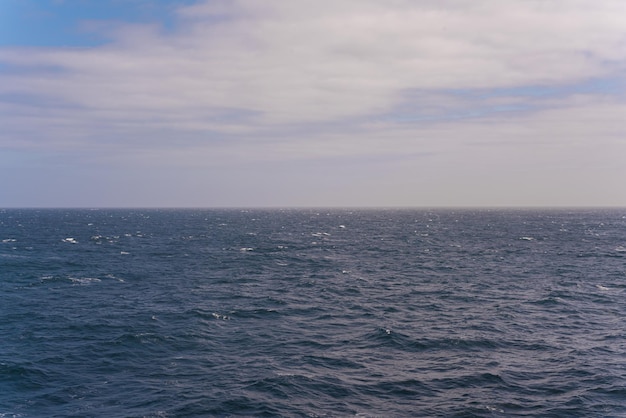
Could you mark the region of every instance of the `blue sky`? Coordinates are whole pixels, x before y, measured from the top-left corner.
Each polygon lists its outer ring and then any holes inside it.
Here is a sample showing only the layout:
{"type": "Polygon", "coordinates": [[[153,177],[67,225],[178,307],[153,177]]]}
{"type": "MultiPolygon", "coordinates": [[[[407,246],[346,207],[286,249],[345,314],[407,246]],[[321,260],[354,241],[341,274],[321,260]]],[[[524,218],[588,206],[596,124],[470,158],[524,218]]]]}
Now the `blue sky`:
{"type": "Polygon", "coordinates": [[[0,4],[0,46],[33,46],[46,47],[63,46],[86,47],[106,44],[106,38],[99,36],[98,31],[89,31],[89,22],[130,23],[150,23],[157,24],[168,30],[175,27],[175,8],[184,5],[193,4],[194,0],[151,1],[147,0],[3,0],[0,4]]]}
{"type": "Polygon", "coordinates": [[[189,0],[3,0],[0,9],[0,207],[149,207],[278,206],[626,206],[623,180],[626,176],[626,105],[624,85],[626,66],[626,3],[617,0],[583,1],[519,2],[511,0],[441,1],[380,1],[189,0]]]}

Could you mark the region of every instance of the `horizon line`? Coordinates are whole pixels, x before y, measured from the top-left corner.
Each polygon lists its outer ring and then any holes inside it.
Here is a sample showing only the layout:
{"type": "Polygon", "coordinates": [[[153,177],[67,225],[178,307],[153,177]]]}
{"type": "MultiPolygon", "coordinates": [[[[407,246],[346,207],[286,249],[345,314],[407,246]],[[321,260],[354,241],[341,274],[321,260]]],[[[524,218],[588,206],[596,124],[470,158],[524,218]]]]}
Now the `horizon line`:
{"type": "Polygon", "coordinates": [[[407,206],[403,205],[395,206],[376,206],[372,205],[354,206],[343,206],[323,205],[319,206],[297,205],[290,206],[286,205],[268,206],[237,206],[218,205],[214,206],[66,206],[0,206],[0,210],[535,210],[553,210],[626,209],[626,205],[504,205],[441,205],[407,206]]]}

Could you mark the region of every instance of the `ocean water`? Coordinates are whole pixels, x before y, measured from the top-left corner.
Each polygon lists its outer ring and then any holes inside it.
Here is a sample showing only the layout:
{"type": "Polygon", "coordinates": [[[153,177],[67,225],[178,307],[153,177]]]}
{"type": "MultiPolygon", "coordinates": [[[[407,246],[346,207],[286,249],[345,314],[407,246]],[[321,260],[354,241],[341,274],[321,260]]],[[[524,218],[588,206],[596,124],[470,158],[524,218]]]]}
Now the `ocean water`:
{"type": "Polygon", "coordinates": [[[609,417],[626,416],[626,210],[29,210],[0,210],[0,417],[193,417],[197,416],[374,417],[432,416],[487,417],[609,417]]]}

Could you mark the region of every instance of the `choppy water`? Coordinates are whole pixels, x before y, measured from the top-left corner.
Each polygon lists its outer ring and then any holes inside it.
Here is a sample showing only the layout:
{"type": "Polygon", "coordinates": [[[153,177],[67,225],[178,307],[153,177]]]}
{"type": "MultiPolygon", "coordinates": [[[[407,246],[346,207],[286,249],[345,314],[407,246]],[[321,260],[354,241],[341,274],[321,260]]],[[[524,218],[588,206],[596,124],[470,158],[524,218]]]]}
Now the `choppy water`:
{"type": "Polygon", "coordinates": [[[0,210],[0,417],[105,416],[113,417],[246,416],[588,416],[626,416],[626,210],[565,211],[379,210],[0,210]]]}

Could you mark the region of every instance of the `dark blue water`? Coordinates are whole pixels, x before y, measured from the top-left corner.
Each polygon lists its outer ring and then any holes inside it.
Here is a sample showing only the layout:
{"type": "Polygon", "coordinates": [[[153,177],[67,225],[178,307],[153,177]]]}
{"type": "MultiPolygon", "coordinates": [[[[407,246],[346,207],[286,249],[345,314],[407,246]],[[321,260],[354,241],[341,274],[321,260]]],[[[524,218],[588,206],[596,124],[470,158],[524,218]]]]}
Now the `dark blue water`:
{"type": "Polygon", "coordinates": [[[0,210],[0,417],[353,416],[555,416],[626,416],[626,210],[529,211],[447,210],[271,210],[0,210]]]}

